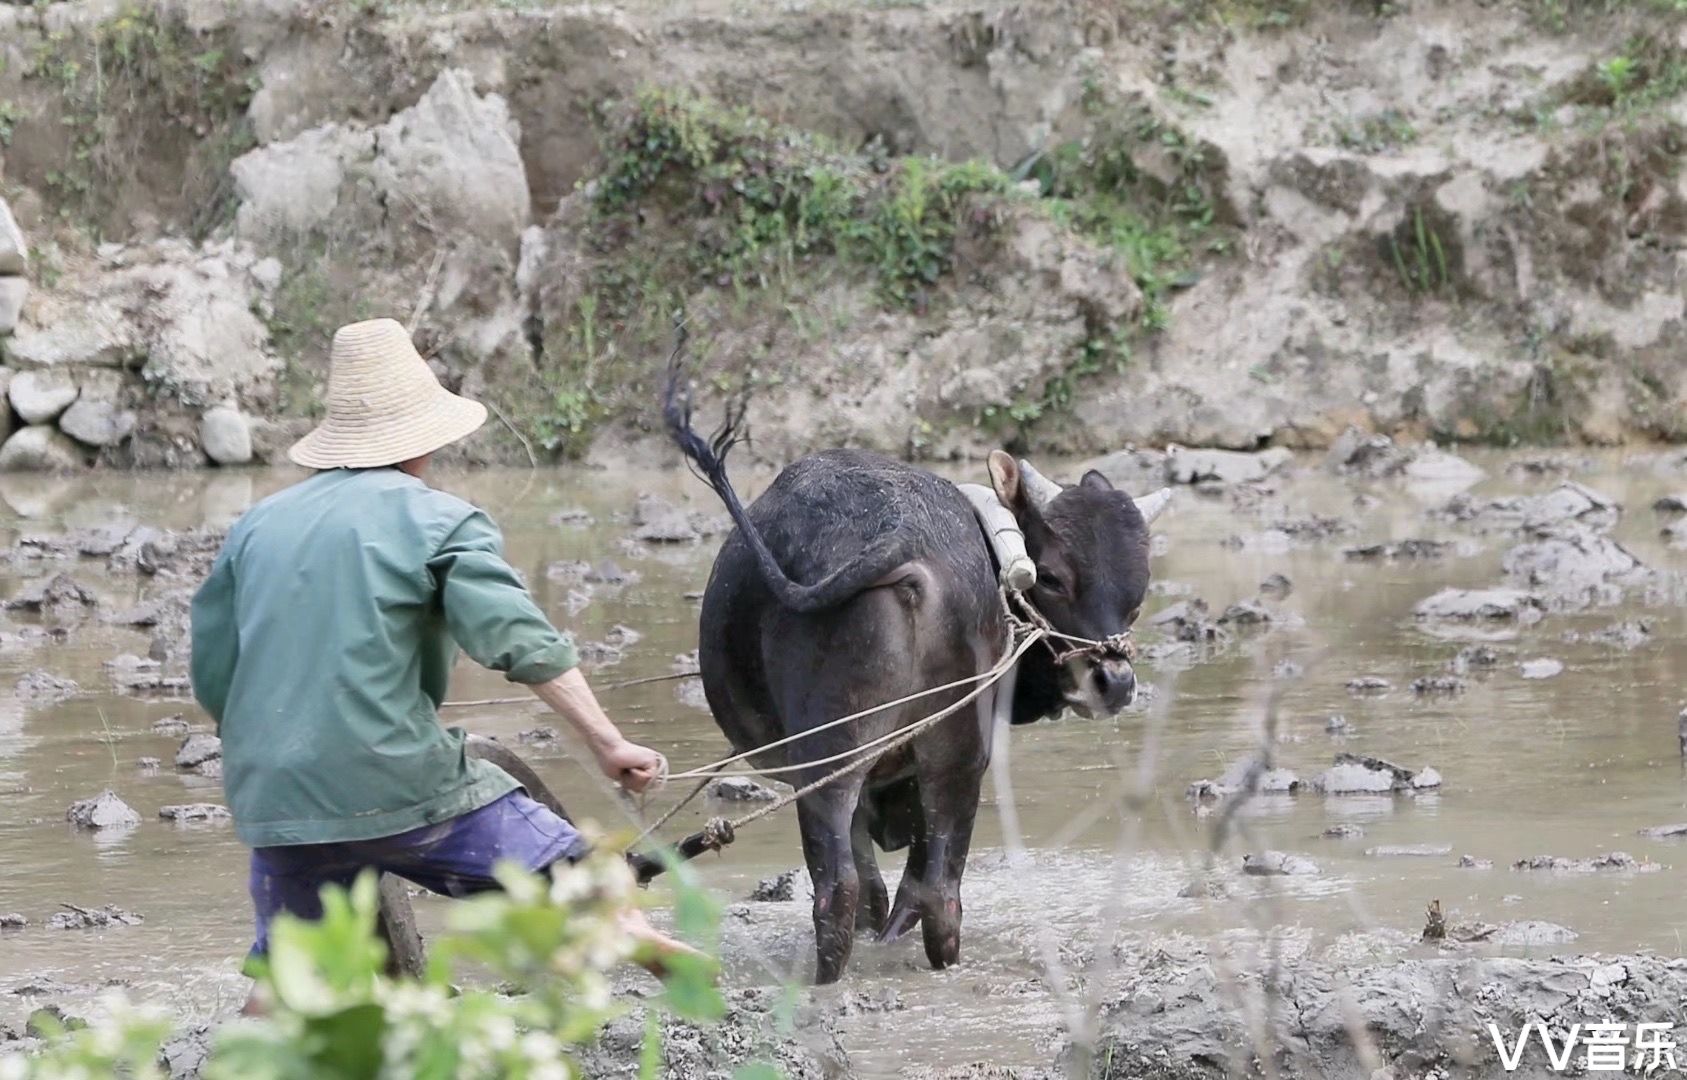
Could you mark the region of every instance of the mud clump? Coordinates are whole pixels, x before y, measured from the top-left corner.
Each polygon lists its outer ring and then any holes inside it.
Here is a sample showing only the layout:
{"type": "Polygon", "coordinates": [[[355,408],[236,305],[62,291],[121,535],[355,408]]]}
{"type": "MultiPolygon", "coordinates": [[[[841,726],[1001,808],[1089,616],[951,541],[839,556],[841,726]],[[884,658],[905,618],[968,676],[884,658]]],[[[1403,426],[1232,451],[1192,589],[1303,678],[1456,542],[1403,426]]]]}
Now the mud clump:
{"type": "Polygon", "coordinates": [[[133,828],[141,823],[141,816],[125,803],[112,791],[106,790],[91,798],[76,801],[67,810],[65,819],[81,829],[89,830],[133,828]]]}
{"type": "Polygon", "coordinates": [[[212,822],[233,820],[231,812],[223,805],[204,803],[163,806],[159,811],[159,819],[171,821],[181,824],[197,822],[212,822]]]}
{"type": "Polygon", "coordinates": [[[1611,872],[1628,873],[1650,873],[1662,869],[1661,865],[1649,860],[1637,859],[1626,852],[1616,851],[1588,858],[1571,858],[1543,855],[1520,859],[1512,863],[1512,869],[1519,871],[1544,871],[1558,873],[1585,874],[1611,872]]]}
{"type": "Polygon", "coordinates": [[[217,736],[204,733],[197,733],[188,736],[179,748],[174,759],[177,767],[181,769],[196,769],[211,761],[221,759],[221,741],[217,736]]]}
{"type": "Polygon", "coordinates": [[[776,801],[780,796],[777,792],[770,788],[746,777],[723,777],[710,781],[705,790],[706,797],[717,801],[743,803],[776,801]]]}
{"type": "Polygon", "coordinates": [[[47,924],[49,928],[62,930],[101,929],[117,926],[129,926],[138,925],[144,921],[142,916],[111,905],[106,905],[99,908],[86,908],[64,903],[65,910],[53,914],[47,924]]]}

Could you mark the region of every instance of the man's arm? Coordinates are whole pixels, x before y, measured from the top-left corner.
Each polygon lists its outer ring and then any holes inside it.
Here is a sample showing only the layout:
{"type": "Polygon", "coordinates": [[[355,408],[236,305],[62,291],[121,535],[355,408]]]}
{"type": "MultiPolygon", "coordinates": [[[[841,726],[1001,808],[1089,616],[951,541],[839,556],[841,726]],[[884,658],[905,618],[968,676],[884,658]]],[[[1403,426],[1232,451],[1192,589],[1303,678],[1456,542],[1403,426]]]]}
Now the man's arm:
{"type": "Polygon", "coordinates": [[[239,652],[235,612],[234,577],[229,549],[226,545],[215,561],[208,577],[195,594],[191,607],[191,645],[190,676],[194,696],[220,729],[239,652]]]}
{"type": "Polygon", "coordinates": [[[444,614],[453,637],[469,656],[484,667],[505,673],[510,681],[526,685],[583,737],[605,775],[633,791],[643,790],[660,772],[660,754],[627,741],[603,712],[578,669],[578,657],[571,641],[552,626],[503,555],[501,535],[488,517],[477,510],[455,527],[428,565],[439,584],[444,614]]]}
{"type": "Polygon", "coordinates": [[[604,713],[582,674],[575,668],[552,680],[532,686],[533,691],[549,708],[573,727],[587,744],[605,774],[630,790],[640,792],[657,779],[661,771],[660,755],[626,739],[604,713]]]}

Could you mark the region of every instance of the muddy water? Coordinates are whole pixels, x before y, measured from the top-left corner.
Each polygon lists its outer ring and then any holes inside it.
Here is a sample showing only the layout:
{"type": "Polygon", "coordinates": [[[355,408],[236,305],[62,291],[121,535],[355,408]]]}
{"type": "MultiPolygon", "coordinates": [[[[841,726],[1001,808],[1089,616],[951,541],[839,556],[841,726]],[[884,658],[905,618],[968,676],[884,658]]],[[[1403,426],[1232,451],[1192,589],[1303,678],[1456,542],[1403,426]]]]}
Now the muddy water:
{"type": "MultiPolygon", "coordinates": [[[[1635,836],[1638,828],[1687,819],[1676,728],[1687,650],[1676,605],[1628,605],[1549,619],[1493,645],[1501,661],[1453,698],[1414,698],[1412,678],[1441,671],[1463,643],[1414,624],[1412,604],[1443,586],[1496,584],[1507,536],[1482,536],[1425,517],[1449,493],[1387,483],[1353,486],[1304,467],[1255,509],[1184,493],[1162,524],[1152,611],[1190,591],[1219,611],[1279,572],[1295,586],[1268,632],[1244,633],[1213,658],[1180,671],[1143,666],[1160,702],[1109,720],[1066,719],[1013,731],[1009,771],[1025,852],[1009,850],[994,792],[981,816],[967,886],[963,967],[936,975],[927,970],[917,941],[858,947],[848,981],[817,996],[839,1012],[856,1071],[881,1076],[918,1064],[1045,1062],[1058,1036],[1060,1005],[1041,978],[1043,957],[1081,968],[1099,926],[1116,917],[1123,933],[1153,940],[1173,933],[1243,944],[1271,922],[1279,947],[1382,959],[1412,950],[1427,902],[1438,898],[1455,921],[1544,920],[1574,928],[1580,939],[1557,950],[1682,952],[1682,847],[1635,836]],[[1264,797],[1247,806],[1212,865],[1231,885],[1228,901],[1179,897],[1209,855],[1217,817],[1196,813],[1183,789],[1258,747],[1273,691],[1279,763],[1310,777],[1343,749],[1439,769],[1446,786],[1420,798],[1264,797]],[[1225,544],[1283,514],[1345,517],[1352,533],[1283,552],[1225,544]],[[1586,856],[1621,849],[1665,864],[1658,873],[1565,875],[1512,872],[1507,863],[1530,855],[1586,856]],[[1343,560],[1342,547],[1414,536],[1461,541],[1459,552],[1436,562],[1369,565],[1343,560]],[[1236,879],[1240,852],[1267,847],[1302,853],[1322,870],[1310,878],[1236,879]],[[1634,650],[1566,638],[1628,618],[1649,619],[1652,637],[1634,650]],[[1367,848],[1411,844],[1451,845],[1445,857],[1373,858],[1367,848]],[[1122,776],[1135,775],[1147,757],[1153,780],[1142,799],[1121,807],[1122,776]],[[1380,675],[1395,686],[1382,697],[1354,698],[1344,684],[1357,675],[1380,675]],[[1527,681],[1517,664],[1541,656],[1563,661],[1561,676],[1527,681]],[[1323,831],[1342,821],[1364,826],[1362,839],[1324,840],[1323,831]],[[1496,870],[1459,869],[1460,853],[1493,860],[1496,870]],[[1325,721],[1339,712],[1352,733],[1333,739],[1325,721]],[[1283,660],[1300,666],[1298,679],[1273,676],[1283,660]],[[1366,510],[1354,505],[1361,490],[1378,497],[1366,510]]],[[[189,703],[111,696],[101,662],[120,652],[145,652],[144,636],[94,624],[63,645],[0,654],[0,686],[38,666],[75,679],[92,694],[39,709],[0,699],[0,912],[28,915],[32,928],[0,935],[0,988],[45,975],[82,985],[118,979],[190,1016],[220,1012],[244,992],[233,970],[249,939],[243,852],[226,825],[178,827],[154,819],[159,805],[221,799],[215,782],[178,774],[169,764],[178,740],[151,734],[152,721],[178,712],[203,722],[189,703]],[[75,834],[62,822],[66,804],[110,785],[143,814],[143,827],[115,836],[75,834]],[[114,904],[145,915],[144,925],[91,933],[41,928],[59,903],[114,904]],[[142,755],[165,759],[156,775],[136,770],[142,755]]],[[[623,623],[644,634],[622,662],[593,675],[598,683],[666,672],[695,645],[695,600],[706,577],[713,545],[630,551],[623,540],[633,490],[649,490],[715,510],[680,473],[609,479],[566,471],[442,476],[439,483],[489,507],[506,528],[512,556],[555,617],[588,641],[623,623]],[[599,586],[588,607],[569,617],[565,586],[546,579],[546,565],[561,559],[614,560],[641,578],[618,592],[599,586]],[[555,512],[578,506],[595,517],[591,526],[552,525],[555,512]]],[[[123,520],[178,527],[225,521],[294,475],[122,476],[0,484],[0,536],[123,520]]],[[[725,957],[734,983],[778,982],[808,965],[807,904],[729,905],[725,957]]],[[[725,746],[708,717],[662,682],[604,696],[631,737],[663,749],[679,768],[717,758],[725,746]]],[[[1672,573],[1681,557],[1660,545],[1651,500],[1670,489],[1669,477],[1615,457],[1596,458],[1575,476],[1628,507],[1616,535],[1653,568],[1672,573]]],[[[783,818],[750,830],[725,857],[697,863],[701,879],[731,904],[765,876],[800,863],[794,823],[783,818]]],[[[567,739],[524,749],[579,815],[619,827],[631,812],[570,758],[567,739]]],[[[531,707],[455,711],[453,721],[508,739],[542,721],[531,707]]],[[[1552,484],[1506,476],[1507,458],[1491,456],[1479,490],[1524,491],[1552,484]]],[[[509,693],[499,679],[464,667],[452,690],[461,699],[509,693]]],[[[82,563],[75,573],[125,603],[137,585],[82,563]]],[[[424,902],[423,921],[437,923],[441,902],[424,902]]],[[[702,810],[675,821],[674,832],[695,827],[702,810]]]]}

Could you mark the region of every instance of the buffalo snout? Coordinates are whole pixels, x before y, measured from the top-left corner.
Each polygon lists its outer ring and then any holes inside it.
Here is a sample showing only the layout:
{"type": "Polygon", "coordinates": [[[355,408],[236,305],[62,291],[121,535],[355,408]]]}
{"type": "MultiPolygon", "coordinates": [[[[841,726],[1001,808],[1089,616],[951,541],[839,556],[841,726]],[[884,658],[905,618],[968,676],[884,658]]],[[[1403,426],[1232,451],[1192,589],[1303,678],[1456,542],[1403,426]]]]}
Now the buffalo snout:
{"type": "Polygon", "coordinates": [[[1103,661],[1093,669],[1093,681],[1098,696],[1106,712],[1111,713],[1122,710],[1133,703],[1136,692],[1136,678],[1130,661],[1120,658],[1110,658],[1103,661]]]}

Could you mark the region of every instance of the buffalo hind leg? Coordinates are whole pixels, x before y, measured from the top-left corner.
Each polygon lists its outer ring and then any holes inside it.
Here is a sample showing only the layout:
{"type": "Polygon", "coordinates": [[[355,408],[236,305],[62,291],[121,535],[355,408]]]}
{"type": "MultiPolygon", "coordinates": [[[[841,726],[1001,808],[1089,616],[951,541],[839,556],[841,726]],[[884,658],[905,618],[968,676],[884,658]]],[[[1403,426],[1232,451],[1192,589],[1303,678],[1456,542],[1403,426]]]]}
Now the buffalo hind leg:
{"type": "Polygon", "coordinates": [[[959,962],[962,909],[960,889],[979,801],[982,769],[969,769],[959,776],[946,776],[947,783],[921,782],[922,803],[926,821],[926,857],[920,892],[922,933],[929,962],[936,970],[952,966],[959,962]]]}
{"type": "Polygon", "coordinates": [[[878,939],[882,942],[896,941],[912,930],[920,920],[923,907],[922,895],[926,870],[926,842],[923,831],[915,835],[910,843],[901,881],[885,927],[878,939]]]}
{"type": "Polygon", "coordinates": [[[846,968],[853,945],[860,886],[852,844],[852,824],[861,784],[858,777],[853,784],[847,778],[798,800],[798,816],[804,854],[814,890],[814,920],[817,956],[816,981],[821,984],[836,982],[846,968]]]}
{"type": "Polygon", "coordinates": [[[860,799],[853,816],[851,834],[851,844],[854,864],[860,885],[860,900],[855,923],[856,930],[879,934],[885,929],[889,907],[888,893],[877,863],[873,841],[868,828],[868,811],[865,799],[860,799]]]}

